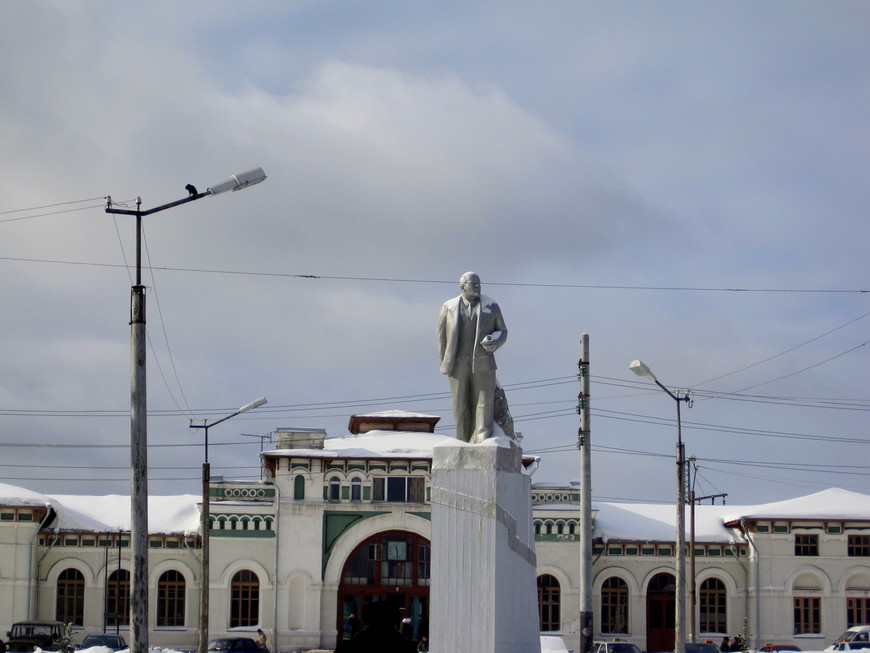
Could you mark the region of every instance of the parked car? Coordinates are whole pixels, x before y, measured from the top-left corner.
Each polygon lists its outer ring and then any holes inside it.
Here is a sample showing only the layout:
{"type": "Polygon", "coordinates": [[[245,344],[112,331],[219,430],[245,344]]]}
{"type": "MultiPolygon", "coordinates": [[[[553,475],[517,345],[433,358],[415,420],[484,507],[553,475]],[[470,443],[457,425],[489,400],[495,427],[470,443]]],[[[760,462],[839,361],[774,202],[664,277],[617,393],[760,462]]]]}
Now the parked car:
{"type": "Polygon", "coordinates": [[[851,627],[835,640],[835,642],[866,642],[870,641],[870,625],[863,625],[859,626],[855,626],[851,627]]]}
{"type": "Polygon", "coordinates": [[[208,651],[222,653],[268,653],[268,649],[258,646],[254,639],[246,637],[233,637],[231,638],[219,638],[210,641],[208,645],[208,651]]]}
{"type": "Polygon", "coordinates": [[[54,651],[58,649],[65,632],[65,625],[57,621],[21,621],[13,624],[11,630],[7,632],[6,649],[8,653],[29,653],[38,648],[48,651],[54,651]]]}
{"type": "Polygon", "coordinates": [[[115,651],[123,650],[129,647],[122,636],[114,634],[92,634],[86,636],[78,646],[79,649],[85,649],[99,646],[109,648],[115,651]]]}
{"type": "Polygon", "coordinates": [[[641,653],[639,648],[633,643],[622,641],[613,641],[609,642],[603,641],[593,642],[592,653],[641,653]]]}
{"type": "Polygon", "coordinates": [[[685,646],[686,648],[686,653],[721,653],[718,645],[710,642],[702,643],[695,643],[687,642],[685,646]]]}
{"type": "Polygon", "coordinates": [[[801,648],[795,645],[789,644],[775,644],[769,643],[765,644],[759,649],[760,653],[778,653],[784,651],[801,651],[801,648]]]}
{"type": "Polygon", "coordinates": [[[561,637],[549,635],[541,635],[540,638],[542,653],[574,653],[567,648],[561,637]]]}
{"type": "Polygon", "coordinates": [[[864,649],[870,649],[870,641],[838,641],[825,649],[825,651],[843,652],[854,651],[864,649]]]}

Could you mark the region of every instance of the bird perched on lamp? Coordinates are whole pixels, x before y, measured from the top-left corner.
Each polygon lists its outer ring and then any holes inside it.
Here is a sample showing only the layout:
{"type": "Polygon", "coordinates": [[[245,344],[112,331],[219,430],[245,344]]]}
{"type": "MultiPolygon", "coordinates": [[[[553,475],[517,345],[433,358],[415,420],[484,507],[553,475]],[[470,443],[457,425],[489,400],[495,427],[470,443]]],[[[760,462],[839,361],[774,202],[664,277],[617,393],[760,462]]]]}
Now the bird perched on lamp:
{"type": "Polygon", "coordinates": [[[189,192],[190,196],[194,196],[198,194],[197,190],[195,186],[191,184],[186,184],[185,189],[189,192]]]}

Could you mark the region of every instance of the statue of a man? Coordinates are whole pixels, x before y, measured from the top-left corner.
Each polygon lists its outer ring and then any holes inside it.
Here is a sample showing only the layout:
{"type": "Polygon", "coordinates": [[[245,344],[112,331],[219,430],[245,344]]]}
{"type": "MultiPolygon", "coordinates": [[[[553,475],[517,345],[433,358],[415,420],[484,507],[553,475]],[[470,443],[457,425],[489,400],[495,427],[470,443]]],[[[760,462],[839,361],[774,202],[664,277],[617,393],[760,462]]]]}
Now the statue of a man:
{"type": "Polygon", "coordinates": [[[461,295],[442,304],[438,319],[436,337],[441,364],[440,371],[449,376],[458,440],[477,444],[492,436],[496,387],[496,363],[493,353],[506,342],[508,332],[499,307],[493,300],[481,294],[480,276],[473,272],[466,272],[460,279],[461,295]]]}

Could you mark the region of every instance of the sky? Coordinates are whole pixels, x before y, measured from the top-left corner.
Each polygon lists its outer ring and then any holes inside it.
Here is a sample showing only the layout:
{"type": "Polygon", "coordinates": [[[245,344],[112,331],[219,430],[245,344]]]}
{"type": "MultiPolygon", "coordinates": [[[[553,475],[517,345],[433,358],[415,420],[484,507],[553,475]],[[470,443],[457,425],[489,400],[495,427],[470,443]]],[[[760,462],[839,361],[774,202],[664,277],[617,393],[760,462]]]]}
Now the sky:
{"type": "Polygon", "coordinates": [[[697,496],[740,505],[779,501],[833,487],[868,493],[870,293],[867,263],[870,150],[870,7],[864,2],[500,2],[352,2],[341,0],[262,2],[56,2],[0,3],[0,180],[0,344],[0,482],[51,494],[128,494],[130,433],[130,293],[135,267],[135,219],[104,212],[107,196],[120,207],[149,209],[186,197],[188,182],[202,191],[236,173],[261,165],[269,179],[244,191],[205,198],[143,218],[143,284],[147,287],[149,492],[158,496],[199,492],[204,432],[188,425],[219,420],[263,394],[270,403],[208,429],[212,476],[258,480],[258,454],[277,428],[325,428],[330,437],[345,435],[351,414],[395,409],[439,415],[439,434],[454,429],[447,379],[439,373],[434,334],[440,304],[458,294],[460,274],[473,269],[504,314],[510,337],[497,354],[499,374],[526,452],[542,457],[535,482],[567,482],[580,477],[577,365],[582,334],[590,334],[592,500],[669,502],[675,498],[676,401],[627,366],[641,358],[669,390],[694,399],[681,407],[681,431],[697,496]]]}

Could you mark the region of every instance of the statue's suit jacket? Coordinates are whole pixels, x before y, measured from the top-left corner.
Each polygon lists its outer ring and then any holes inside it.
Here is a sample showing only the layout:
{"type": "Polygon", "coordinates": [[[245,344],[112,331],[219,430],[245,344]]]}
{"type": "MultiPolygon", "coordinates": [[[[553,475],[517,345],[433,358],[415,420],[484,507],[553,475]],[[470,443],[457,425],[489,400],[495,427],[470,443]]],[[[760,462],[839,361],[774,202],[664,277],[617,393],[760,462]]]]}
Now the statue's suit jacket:
{"type": "MultiPolygon", "coordinates": [[[[485,336],[491,335],[497,349],[506,341],[508,332],[498,304],[482,294],[475,308],[475,320],[476,328],[475,345],[472,363],[472,372],[496,371],[496,364],[494,355],[483,348],[480,343],[485,336]]],[[[461,295],[449,300],[442,305],[437,322],[436,337],[441,363],[440,369],[441,373],[450,375],[456,361],[459,316],[461,295]]]]}

